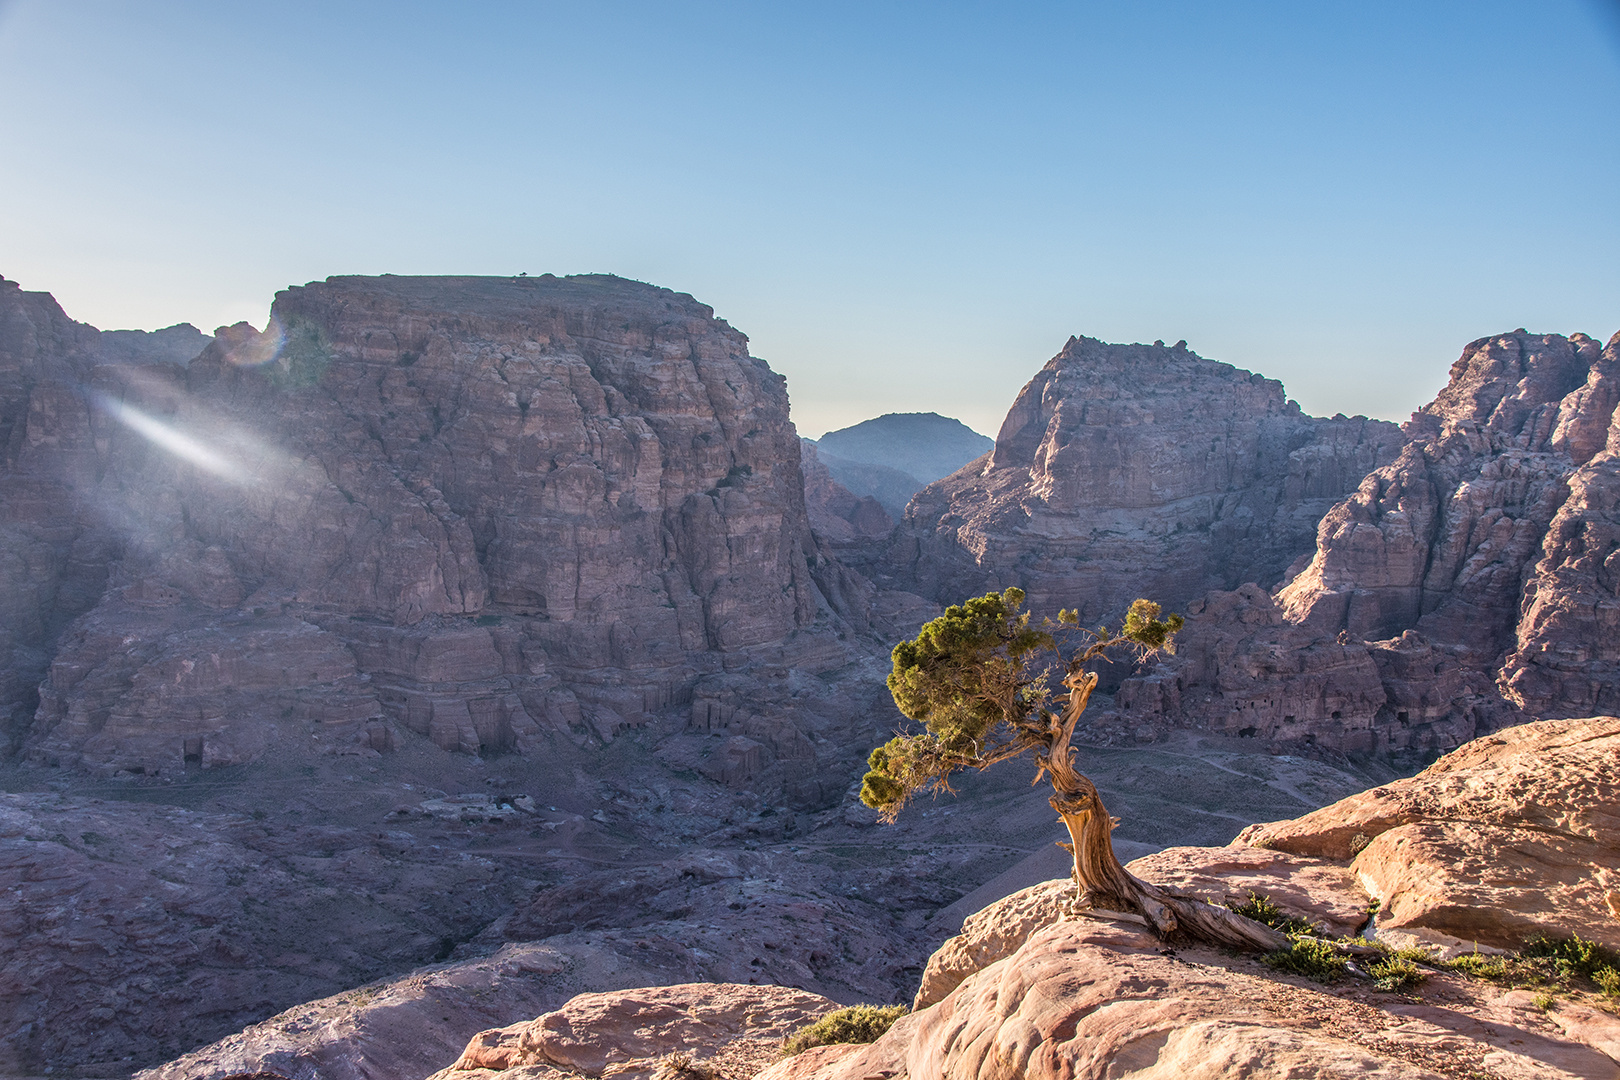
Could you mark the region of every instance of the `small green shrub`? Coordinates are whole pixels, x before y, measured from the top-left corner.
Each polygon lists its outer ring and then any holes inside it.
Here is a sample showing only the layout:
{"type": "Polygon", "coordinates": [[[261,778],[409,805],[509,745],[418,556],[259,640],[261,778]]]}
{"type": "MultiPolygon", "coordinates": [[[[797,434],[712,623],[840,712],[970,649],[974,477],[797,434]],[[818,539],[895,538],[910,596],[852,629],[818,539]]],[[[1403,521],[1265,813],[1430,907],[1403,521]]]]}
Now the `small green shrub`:
{"type": "Polygon", "coordinates": [[[857,1005],[835,1011],[790,1035],[783,1041],[782,1056],[794,1056],[814,1046],[848,1043],[870,1043],[881,1037],[902,1016],[908,1011],[904,1005],[885,1006],[857,1005]]]}
{"type": "Polygon", "coordinates": [[[1236,913],[1290,935],[1310,933],[1314,929],[1307,921],[1288,914],[1267,896],[1251,892],[1247,901],[1236,905],[1227,905],[1236,913]]]}
{"type": "Polygon", "coordinates": [[[1418,985],[1427,978],[1427,973],[1422,970],[1412,958],[1392,954],[1369,965],[1368,972],[1373,978],[1375,988],[1382,991],[1392,992],[1418,985]]]}
{"type": "Polygon", "coordinates": [[[1301,937],[1293,941],[1289,949],[1278,950],[1265,955],[1262,959],[1269,966],[1284,973],[1300,975],[1321,982],[1333,982],[1346,975],[1346,960],[1333,943],[1314,939],[1301,937]]]}
{"type": "Polygon", "coordinates": [[[1594,972],[1593,979],[1605,997],[1615,1001],[1620,1001],[1620,970],[1615,967],[1603,967],[1594,972]]]}
{"type": "Polygon", "coordinates": [[[1519,955],[1490,955],[1470,954],[1445,962],[1442,966],[1470,977],[1492,982],[1510,988],[1539,987],[1549,986],[1565,987],[1569,980],[1569,968],[1565,962],[1551,957],[1527,957],[1519,955]]]}
{"type": "Polygon", "coordinates": [[[1554,939],[1543,935],[1535,937],[1526,942],[1521,954],[1527,958],[1553,960],[1565,974],[1593,978],[1598,970],[1604,968],[1620,968],[1620,954],[1596,942],[1583,939],[1577,934],[1567,939],[1554,939]]]}
{"type": "Polygon", "coordinates": [[[1507,982],[1509,975],[1507,957],[1498,955],[1483,955],[1475,953],[1460,956],[1443,964],[1447,968],[1470,977],[1495,982],[1507,982]]]}

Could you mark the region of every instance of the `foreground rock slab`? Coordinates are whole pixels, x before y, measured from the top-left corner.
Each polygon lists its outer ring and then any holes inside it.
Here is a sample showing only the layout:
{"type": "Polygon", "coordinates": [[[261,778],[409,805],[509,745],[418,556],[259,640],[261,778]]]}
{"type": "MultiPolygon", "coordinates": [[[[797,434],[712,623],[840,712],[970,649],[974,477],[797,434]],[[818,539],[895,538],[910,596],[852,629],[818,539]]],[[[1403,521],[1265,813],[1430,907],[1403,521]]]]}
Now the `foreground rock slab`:
{"type": "MultiPolygon", "coordinates": [[[[1131,923],[1085,918],[1057,922],[1036,932],[1020,949],[967,978],[943,1000],[900,1021],[887,1035],[867,1047],[827,1048],[810,1061],[789,1060],[761,1074],[759,1080],[896,1080],[907,1077],[954,1080],[1152,1078],[1418,1078],[1491,1076],[1509,1080],[1620,1077],[1615,1058],[1565,1032],[1565,1025],[1526,1000],[1453,975],[1433,975],[1419,998],[1373,992],[1362,982],[1325,987],[1279,976],[1254,960],[1198,949],[1173,950],[1131,923]]],[[[1570,1027],[1592,1019],[1583,1013],[1570,1016],[1570,1027]]]]}
{"type": "Polygon", "coordinates": [[[1377,787],[1291,821],[1253,826],[1239,835],[1240,842],[1347,864],[1361,886],[1380,904],[1376,925],[1378,934],[1396,933],[1457,949],[1478,944],[1512,949],[1537,933],[1558,937],[1574,934],[1620,948],[1620,717],[1528,723],[1476,740],[1442,758],[1416,777],[1377,787]]]}
{"type": "Polygon", "coordinates": [[[525,1066],[538,1066],[566,1075],[637,1080],[657,1074],[661,1059],[673,1053],[684,1054],[695,1067],[727,1075],[749,1075],[774,1057],[783,1037],[839,1007],[820,995],[781,987],[699,983],[577,996],[560,1009],[530,1021],[479,1033],[451,1068],[436,1074],[432,1080],[471,1080],[475,1076],[492,1076],[525,1066]]]}

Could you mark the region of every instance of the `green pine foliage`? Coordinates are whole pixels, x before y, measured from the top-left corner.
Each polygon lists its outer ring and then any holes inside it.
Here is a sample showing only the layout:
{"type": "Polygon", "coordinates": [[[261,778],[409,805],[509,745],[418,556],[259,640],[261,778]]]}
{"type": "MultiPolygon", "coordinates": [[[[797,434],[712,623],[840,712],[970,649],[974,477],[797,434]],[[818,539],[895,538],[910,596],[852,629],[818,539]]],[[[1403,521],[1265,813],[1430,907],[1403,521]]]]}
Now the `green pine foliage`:
{"type": "MultiPolygon", "coordinates": [[[[894,646],[888,686],[900,713],[923,726],[922,732],[897,736],[871,753],[861,791],[862,802],[891,818],[915,793],[950,790],[949,777],[963,768],[980,768],[1044,744],[1051,713],[1045,708],[1059,657],[1058,635],[1079,624],[1077,613],[1066,610],[1037,627],[1024,607],[1025,592],[1015,587],[955,604],[923,627],[915,639],[894,646]]],[[[1133,603],[1119,632],[1079,630],[1087,647],[1077,655],[1096,658],[1115,645],[1130,645],[1142,654],[1170,647],[1184,620],[1176,614],[1160,620],[1161,606],[1143,598],[1133,603]]]]}

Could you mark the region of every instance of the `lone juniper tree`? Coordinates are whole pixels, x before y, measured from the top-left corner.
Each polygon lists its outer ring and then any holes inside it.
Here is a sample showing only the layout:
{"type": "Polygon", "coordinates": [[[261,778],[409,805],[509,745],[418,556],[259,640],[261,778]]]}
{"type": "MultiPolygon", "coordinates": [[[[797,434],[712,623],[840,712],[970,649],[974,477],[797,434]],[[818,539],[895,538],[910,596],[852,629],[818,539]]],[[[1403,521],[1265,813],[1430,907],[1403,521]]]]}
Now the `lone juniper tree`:
{"type": "Polygon", "coordinates": [[[1237,948],[1270,950],[1287,947],[1288,939],[1276,930],[1200,899],[1141,881],[1125,869],[1112,850],[1111,833],[1114,825],[1093,783],[1076,769],[1071,739],[1099,679],[1086,665],[1116,652],[1130,652],[1141,658],[1171,647],[1183,620],[1177,614],[1160,619],[1160,605],[1147,600],[1134,601],[1119,631],[1079,629],[1076,612],[1060,611],[1058,623],[1033,626],[1020,589],[1010,588],[953,606],[923,628],[915,639],[895,646],[888,686],[901,713],[923,725],[924,731],[895,737],[871,753],[860,797],[890,823],[913,795],[923,791],[951,792],[950,777],[964,768],[982,769],[1012,758],[1032,755],[1037,782],[1048,777],[1055,793],[1049,800],[1069,831],[1078,907],[1139,914],[1160,937],[1184,936],[1237,948]],[[1057,634],[1080,639],[1060,680],[1068,695],[1057,712],[1047,707],[1056,666],[1044,658],[1060,651],[1057,634]]]}

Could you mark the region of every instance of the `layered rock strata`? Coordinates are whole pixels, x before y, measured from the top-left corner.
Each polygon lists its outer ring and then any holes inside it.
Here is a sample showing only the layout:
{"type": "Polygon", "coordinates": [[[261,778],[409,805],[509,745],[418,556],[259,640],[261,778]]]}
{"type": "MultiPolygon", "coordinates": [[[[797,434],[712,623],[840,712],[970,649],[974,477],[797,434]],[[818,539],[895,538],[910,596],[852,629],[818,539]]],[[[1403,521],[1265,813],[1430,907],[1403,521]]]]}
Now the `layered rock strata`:
{"type": "Polygon", "coordinates": [[[1620,498],[1619,335],[1604,348],[1587,336],[1533,335],[1518,331],[1472,342],[1453,367],[1448,387],[1404,426],[1409,441],[1396,460],[1373,471],[1320,521],[1316,550],[1269,599],[1253,591],[1196,602],[1179,657],[1122,686],[1120,711],[1145,733],[1181,723],[1353,752],[1407,748],[1440,752],[1519,718],[1587,715],[1613,708],[1620,653],[1620,526],[1614,507],[1620,498]]]}
{"type": "Polygon", "coordinates": [[[873,495],[856,495],[836,479],[822,460],[815,443],[801,439],[805,494],[810,523],[817,534],[833,544],[877,540],[889,536],[896,522],[873,495]]]}
{"type": "Polygon", "coordinates": [[[1395,425],[1359,417],[1312,418],[1287,399],[1279,383],[1196,355],[1184,346],[1109,345],[1091,338],[1073,338],[1018,395],[988,457],[917,493],[906,513],[910,535],[890,553],[889,573],[943,602],[1014,584],[1026,590],[1036,611],[1077,608],[1086,623],[1113,616],[1143,594],[1178,607],[1210,590],[1254,581],[1270,587],[1311,544],[1319,517],[1371,470],[1394,458],[1403,440],[1395,425]]]}
{"type": "MultiPolygon", "coordinates": [[[[87,578],[79,609],[55,599],[64,570],[44,585],[24,558],[6,574],[7,597],[60,618],[93,605],[56,647],[25,747],[35,761],[150,774],[248,760],[279,737],[388,749],[411,730],[452,751],[505,753],[557,736],[610,741],[634,726],[739,738],[710,706],[766,672],[833,670],[859,659],[836,635],[866,628],[871,588],[840,566],[811,531],[783,379],[747,353],[746,338],[685,295],[611,278],[336,278],[277,296],[271,326],[223,328],[201,357],[176,365],[97,365],[69,321],[36,318],[11,351],[12,475],[57,485],[34,499],[70,507],[79,539],[52,535],[37,545],[87,578]]],[[[792,727],[800,710],[769,676],[739,722],[773,713],[779,736],[742,764],[753,774],[768,770],[786,746],[796,769],[816,759],[816,743],[792,727]]],[[[792,786],[794,799],[820,800],[814,769],[792,786]]]]}

